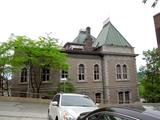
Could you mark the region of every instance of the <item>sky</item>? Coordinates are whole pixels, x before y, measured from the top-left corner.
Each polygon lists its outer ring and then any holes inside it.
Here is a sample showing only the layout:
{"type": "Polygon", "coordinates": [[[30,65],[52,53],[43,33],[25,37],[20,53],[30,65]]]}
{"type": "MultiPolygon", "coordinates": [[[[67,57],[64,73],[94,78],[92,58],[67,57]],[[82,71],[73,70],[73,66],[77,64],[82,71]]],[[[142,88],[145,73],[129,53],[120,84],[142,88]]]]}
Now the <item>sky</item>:
{"type": "Polygon", "coordinates": [[[137,66],[137,70],[141,65],[145,65],[145,63],[142,59],[143,57],[142,52],[149,49],[156,48],[157,44],[154,25],[153,16],[160,12],[160,0],[155,9],[151,7],[151,2],[154,0],[148,0],[148,2],[144,5],[141,0],[0,0],[0,42],[6,42],[12,33],[16,35],[25,35],[36,40],[39,36],[43,36],[47,33],[52,33],[54,38],[58,39],[60,44],[63,45],[67,42],[72,42],[78,34],[80,29],[84,29],[88,26],[92,27],[91,28],[91,34],[95,37],[97,37],[101,30],[103,26],[104,21],[109,18],[111,22],[135,49],[135,53],[140,55],[136,58],[137,66]]]}

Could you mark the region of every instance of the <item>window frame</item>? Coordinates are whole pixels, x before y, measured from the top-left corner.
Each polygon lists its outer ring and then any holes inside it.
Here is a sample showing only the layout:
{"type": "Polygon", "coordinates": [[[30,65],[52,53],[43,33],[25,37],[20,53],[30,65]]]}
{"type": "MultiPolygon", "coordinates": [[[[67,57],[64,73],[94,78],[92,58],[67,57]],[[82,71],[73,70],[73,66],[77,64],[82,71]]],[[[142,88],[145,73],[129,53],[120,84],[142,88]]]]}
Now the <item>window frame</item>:
{"type": "Polygon", "coordinates": [[[20,77],[21,75],[20,83],[27,83],[28,81],[27,80],[27,76],[28,72],[26,67],[25,67],[21,69],[21,73],[20,77]]]}
{"type": "Polygon", "coordinates": [[[128,78],[128,68],[126,64],[123,64],[122,69],[122,76],[124,80],[127,80],[128,78]],[[125,77],[124,78],[124,76],[125,76],[125,77]]]}
{"type": "Polygon", "coordinates": [[[99,81],[100,79],[100,68],[98,64],[95,64],[94,67],[93,71],[93,75],[94,81],[99,81]]]}
{"type": "Polygon", "coordinates": [[[125,95],[125,103],[130,103],[130,91],[125,91],[124,94],[125,95]],[[126,94],[126,93],[128,93],[126,94]],[[126,95],[127,95],[127,96],[126,95]]]}
{"type": "Polygon", "coordinates": [[[42,67],[44,68],[41,68],[41,78],[42,82],[46,82],[50,81],[50,69],[46,67],[42,67]],[[47,71],[47,72],[46,73],[46,71],[47,71]]]}
{"type": "Polygon", "coordinates": [[[79,64],[78,67],[78,81],[81,82],[85,81],[85,65],[83,64],[79,64]],[[81,78],[81,79],[80,80],[80,78],[81,78]]]}
{"type": "Polygon", "coordinates": [[[122,91],[119,91],[118,94],[118,103],[120,104],[124,104],[124,96],[122,91]],[[120,95],[121,95],[121,96],[120,97],[120,95]]]}
{"type": "Polygon", "coordinates": [[[118,64],[116,66],[116,79],[118,80],[122,80],[122,73],[121,66],[122,65],[118,64]]]}
{"type": "Polygon", "coordinates": [[[131,92],[129,90],[119,91],[117,94],[118,95],[118,102],[119,104],[129,104],[131,99],[131,92]],[[122,96],[119,96],[120,95],[120,93],[123,93],[121,94],[122,96]],[[122,100],[120,100],[120,97],[122,98],[122,100]],[[126,96],[126,95],[128,95],[126,96]],[[127,94],[126,94],[127,93],[127,94]]]}
{"type": "MultiPolygon", "coordinates": [[[[103,113],[108,115],[104,116],[110,119],[112,119],[109,117],[113,116],[113,117],[118,119],[116,120],[135,120],[139,119],[131,116],[129,116],[121,113],[111,112],[107,111],[103,111],[101,112],[97,112],[88,116],[84,119],[89,120],[91,120],[88,118],[95,116],[97,114],[103,114],[103,113]]],[[[94,119],[97,120],[97,119],[98,118],[94,119]]],[[[91,119],[93,120],[92,117],[91,119]]]]}
{"type": "Polygon", "coordinates": [[[68,70],[61,70],[61,78],[66,78],[70,77],[69,76],[68,70]],[[62,76],[63,76],[64,77],[62,77],[62,76]]]}
{"type": "Polygon", "coordinates": [[[102,102],[102,94],[100,92],[95,93],[95,101],[96,103],[101,103],[102,102]],[[99,95],[101,95],[97,97],[97,94],[99,95]],[[98,99],[98,100],[97,100],[98,99]],[[98,101],[98,102],[97,102],[98,101]]]}

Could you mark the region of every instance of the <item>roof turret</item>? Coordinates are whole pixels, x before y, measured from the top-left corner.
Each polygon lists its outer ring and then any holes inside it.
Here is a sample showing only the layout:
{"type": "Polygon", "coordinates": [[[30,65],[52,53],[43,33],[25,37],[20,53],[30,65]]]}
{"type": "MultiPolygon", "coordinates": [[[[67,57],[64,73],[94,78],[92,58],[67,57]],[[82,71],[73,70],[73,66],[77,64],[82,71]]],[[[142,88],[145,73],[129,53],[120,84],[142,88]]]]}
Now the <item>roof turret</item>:
{"type": "Polygon", "coordinates": [[[98,36],[96,41],[93,43],[93,47],[98,47],[106,45],[117,46],[128,47],[132,47],[128,42],[121,34],[112,24],[109,20],[108,18],[106,22],[105,20],[105,23],[101,31],[98,36]]]}

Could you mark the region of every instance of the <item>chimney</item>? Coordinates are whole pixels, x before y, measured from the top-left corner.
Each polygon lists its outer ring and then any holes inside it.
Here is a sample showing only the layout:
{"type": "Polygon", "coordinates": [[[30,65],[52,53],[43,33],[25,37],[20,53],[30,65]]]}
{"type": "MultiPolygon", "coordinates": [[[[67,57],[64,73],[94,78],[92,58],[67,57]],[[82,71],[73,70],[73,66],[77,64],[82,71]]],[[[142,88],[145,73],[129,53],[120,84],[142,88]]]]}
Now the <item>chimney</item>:
{"type": "Polygon", "coordinates": [[[155,29],[156,33],[157,43],[159,50],[160,48],[160,13],[159,13],[155,15],[154,18],[155,29]]]}
{"type": "Polygon", "coordinates": [[[92,51],[93,50],[92,43],[93,43],[90,32],[90,27],[87,27],[86,30],[86,38],[84,42],[84,49],[87,51],[92,51]]]}
{"type": "Polygon", "coordinates": [[[90,27],[88,27],[87,26],[86,31],[87,38],[90,37],[90,27]]]}

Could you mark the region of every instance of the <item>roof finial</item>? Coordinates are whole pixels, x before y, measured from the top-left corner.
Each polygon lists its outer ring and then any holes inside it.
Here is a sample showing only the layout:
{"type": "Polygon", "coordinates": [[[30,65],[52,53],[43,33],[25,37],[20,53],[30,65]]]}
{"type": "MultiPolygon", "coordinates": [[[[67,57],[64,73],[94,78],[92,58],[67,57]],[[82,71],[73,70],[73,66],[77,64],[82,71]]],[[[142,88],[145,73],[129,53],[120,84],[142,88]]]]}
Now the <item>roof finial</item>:
{"type": "Polygon", "coordinates": [[[103,26],[105,26],[110,20],[109,16],[103,23],[103,26]]]}

